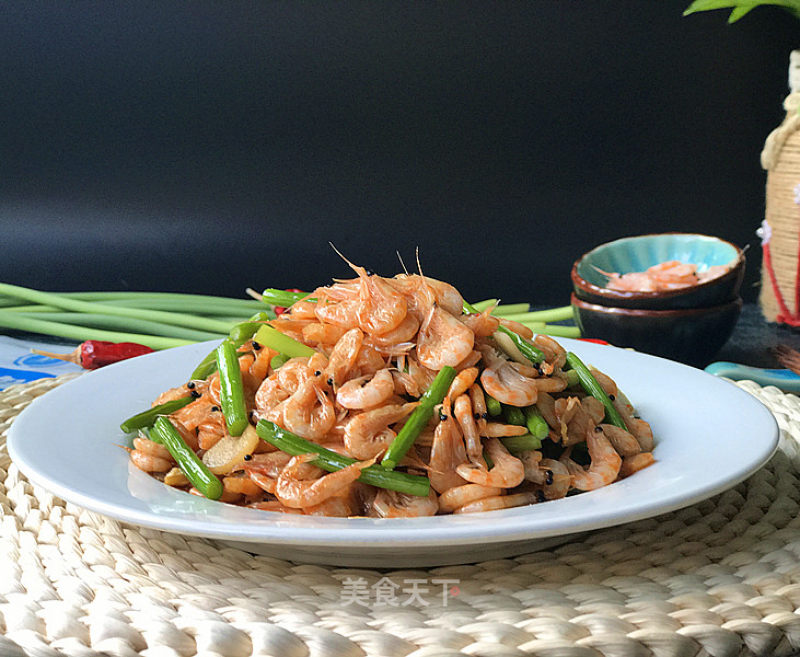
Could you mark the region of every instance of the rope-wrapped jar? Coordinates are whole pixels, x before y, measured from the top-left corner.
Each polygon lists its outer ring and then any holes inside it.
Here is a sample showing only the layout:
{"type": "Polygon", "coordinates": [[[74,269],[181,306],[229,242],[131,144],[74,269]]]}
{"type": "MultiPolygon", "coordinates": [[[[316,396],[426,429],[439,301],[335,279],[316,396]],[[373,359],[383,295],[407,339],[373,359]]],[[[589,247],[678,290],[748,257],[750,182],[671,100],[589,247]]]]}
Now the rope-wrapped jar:
{"type": "Polygon", "coordinates": [[[783,101],[787,114],[781,125],[768,136],[761,154],[761,165],[767,172],[765,218],[759,231],[763,251],[760,302],[766,320],[800,327],[800,50],[795,50],[790,55],[789,78],[790,95],[783,101]]]}

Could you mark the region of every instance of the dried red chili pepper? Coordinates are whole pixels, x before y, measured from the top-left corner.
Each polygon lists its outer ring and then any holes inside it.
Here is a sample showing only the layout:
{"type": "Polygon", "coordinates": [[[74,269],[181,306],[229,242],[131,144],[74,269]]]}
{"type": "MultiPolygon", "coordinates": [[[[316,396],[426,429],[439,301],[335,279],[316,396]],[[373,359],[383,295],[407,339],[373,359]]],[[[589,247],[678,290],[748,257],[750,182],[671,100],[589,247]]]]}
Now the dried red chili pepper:
{"type": "Polygon", "coordinates": [[[89,340],[82,343],[70,354],[61,354],[32,349],[34,353],[61,360],[74,363],[87,370],[97,369],[104,366],[123,360],[153,352],[151,348],[140,344],[128,342],[117,343],[105,341],[89,340]]]}
{"type": "MultiPolygon", "coordinates": [[[[279,306],[275,306],[274,309],[275,314],[278,316],[286,312],[287,308],[285,307],[279,306]]],[[[287,290],[289,292],[300,293],[304,292],[301,290],[296,288],[292,288],[287,290]]]]}

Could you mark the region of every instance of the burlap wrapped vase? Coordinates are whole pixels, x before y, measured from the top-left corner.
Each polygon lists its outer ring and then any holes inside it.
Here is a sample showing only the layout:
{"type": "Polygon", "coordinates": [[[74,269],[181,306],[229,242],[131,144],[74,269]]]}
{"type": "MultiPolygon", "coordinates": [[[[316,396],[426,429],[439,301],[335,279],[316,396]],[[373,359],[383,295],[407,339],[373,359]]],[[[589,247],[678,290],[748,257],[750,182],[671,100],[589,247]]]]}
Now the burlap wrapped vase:
{"type": "Polygon", "coordinates": [[[790,95],[783,101],[787,114],[781,125],[768,136],[761,155],[762,166],[767,172],[765,218],[759,230],[763,250],[760,301],[762,311],[767,321],[800,327],[800,51],[795,49],[790,55],[789,79],[790,95]]]}

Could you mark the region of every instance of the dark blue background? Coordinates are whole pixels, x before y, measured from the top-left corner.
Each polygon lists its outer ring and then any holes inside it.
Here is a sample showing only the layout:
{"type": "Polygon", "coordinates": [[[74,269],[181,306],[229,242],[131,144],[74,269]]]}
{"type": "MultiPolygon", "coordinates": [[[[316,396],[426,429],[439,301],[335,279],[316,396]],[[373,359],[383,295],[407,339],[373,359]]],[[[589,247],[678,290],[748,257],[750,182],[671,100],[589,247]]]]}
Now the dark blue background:
{"type": "Polygon", "coordinates": [[[782,120],[789,51],[800,44],[800,23],[778,8],[761,8],[729,27],[722,12],[682,17],[687,1],[529,0],[525,2],[161,2],[6,2],[0,10],[0,280],[45,289],[154,289],[241,295],[245,287],[310,287],[348,273],[328,241],[356,262],[386,275],[398,272],[397,251],[411,264],[418,245],[425,273],[452,281],[471,299],[493,296],[550,305],[568,302],[570,265],[576,256],[600,242],[627,234],[672,230],[701,231],[752,246],[745,295],[755,299],[760,255],[754,232],[763,217],[764,176],[758,157],[766,135],[782,120]]]}

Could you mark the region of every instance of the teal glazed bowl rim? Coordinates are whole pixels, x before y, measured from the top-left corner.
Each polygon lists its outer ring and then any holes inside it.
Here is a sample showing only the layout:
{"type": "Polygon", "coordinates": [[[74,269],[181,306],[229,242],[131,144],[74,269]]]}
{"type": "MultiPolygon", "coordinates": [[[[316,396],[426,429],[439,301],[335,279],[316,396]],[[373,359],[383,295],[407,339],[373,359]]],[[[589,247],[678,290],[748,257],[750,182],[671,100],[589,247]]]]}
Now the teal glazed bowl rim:
{"type": "Polygon", "coordinates": [[[571,278],[575,294],[583,301],[603,305],[656,310],[683,309],[717,305],[733,300],[738,296],[744,273],[745,258],[743,250],[729,241],[713,236],[696,233],[668,232],[625,237],[596,246],[574,262],[571,272],[571,278]],[[651,292],[619,291],[605,287],[605,279],[593,266],[620,273],[644,270],[667,259],[695,263],[701,268],[713,265],[730,264],[730,269],[725,274],[700,284],[676,290],[651,292]],[[625,265],[616,269],[613,265],[625,265]]]}

